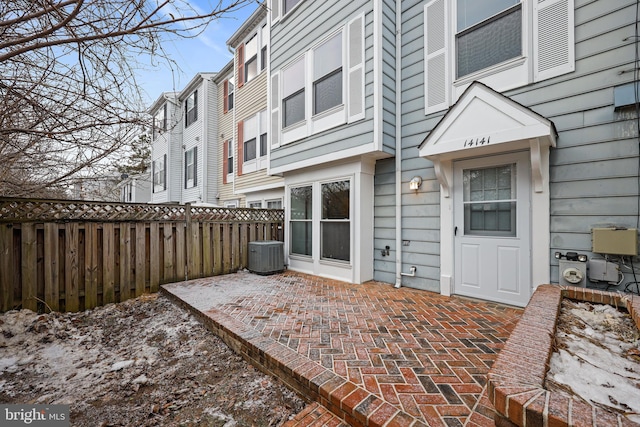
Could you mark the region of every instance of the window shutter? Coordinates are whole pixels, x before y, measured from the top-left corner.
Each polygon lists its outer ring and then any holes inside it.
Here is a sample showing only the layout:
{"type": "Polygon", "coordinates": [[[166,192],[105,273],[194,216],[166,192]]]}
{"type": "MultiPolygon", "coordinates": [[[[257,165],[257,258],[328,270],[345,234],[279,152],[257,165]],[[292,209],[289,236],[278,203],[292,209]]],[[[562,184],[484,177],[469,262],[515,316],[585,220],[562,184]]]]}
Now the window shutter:
{"type": "Polygon", "coordinates": [[[534,5],[534,38],[533,42],[534,46],[534,80],[539,81],[570,72],[575,71],[575,44],[574,21],[574,0],[538,0],[534,5]]]}
{"type": "Polygon", "coordinates": [[[184,187],[186,190],[187,186],[188,172],[187,170],[188,168],[187,157],[187,152],[184,152],[184,187]]]}
{"type": "Polygon", "coordinates": [[[281,0],[272,0],[270,1],[271,7],[271,23],[272,25],[276,23],[280,18],[280,6],[281,0]]]}
{"type": "Polygon", "coordinates": [[[226,114],[229,110],[228,96],[229,94],[229,81],[225,79],[223,86],[223,100],[224,98],[223,105],[223,113],[226,114]]]}
{"type": "Polygon", "coordinates": [[[348,72],[347,77],[348,99],[348,123],[365,118],[364,81],[364,15],[362,14],[349,22],[347,26],[347,68],[348,72]]]}
{"type": "Polygon", "coordinates": [[[168,167],[167,162],[167,156],[168,155],[164,154],[163,159],[163,190],[166,190],[167,188],[167,171],[168,167]]]}
{"type": "Polygon", "coordinates": [[[194,186],[197,186],[198,184],[198,150],[196,146],[194,149],[193,159],[194,165],[194,186]]]}
{"type": "Polygon", "coordinates": [[[271,142],[271,146],[278,146],[280,139],[280,123],[279,108],[281,100],[280,101],[279,82],[279,73],[277,72],[271,75],[271,119],[269,137],[271,142]]]}
{"type": "Polygon", "coordinates": [[[447,0],[432,0],[424,6],[425,68],[425,115],[448,108],[450,94],[448,44],[449,36],[447,0]]]}
{"type": "Polygon", "coordinates": [[[237,136],[238,146],[237,153],[238,151],[237,160],[237,176],[242,176],[243,156],[244,149],[243,128],[243,121],[239,121],[237,128],[237,136]]]}
{"type": "Polygon", "coordinates": [[[237,87],[242,87],[244,84],[244,43],[237,48],[237,57],[238,55],[237,62],[238,60],[237,67],[237,72],[238,76],[237,83],[237,87]]]}
{"type": "Polygon", "coordinates": [[[226,140],[223,143],[223,157],[222,176],[222,180],[223,184],[227,184],[228,166],[229,142],[230,141],[226,140]]]}
{"type": "Polygon", "coordinates": [[[194,91],[194,109],[193,122],[197,121],[198,117],[198,90],[194,91]]]}

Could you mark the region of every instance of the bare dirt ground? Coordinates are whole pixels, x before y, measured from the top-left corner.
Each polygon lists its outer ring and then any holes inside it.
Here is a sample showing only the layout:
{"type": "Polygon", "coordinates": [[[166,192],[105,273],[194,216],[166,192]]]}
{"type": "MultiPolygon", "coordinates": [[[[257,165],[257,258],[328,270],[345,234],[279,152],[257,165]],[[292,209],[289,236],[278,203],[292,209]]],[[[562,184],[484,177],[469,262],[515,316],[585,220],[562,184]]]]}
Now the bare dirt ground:
{"type": "Polygon", "coordinates": [[[303,409],[305,402],[275,379],[263,374],[234,353],[217,337],[206,329],[191,315],[174,305],[163,296],[152,295],[79,313],[56,313],[40,315],[27,310],[13,311],[0,315],[0,403],[70,404],[72,426],[265,426],[280,425],[303,409]]]}

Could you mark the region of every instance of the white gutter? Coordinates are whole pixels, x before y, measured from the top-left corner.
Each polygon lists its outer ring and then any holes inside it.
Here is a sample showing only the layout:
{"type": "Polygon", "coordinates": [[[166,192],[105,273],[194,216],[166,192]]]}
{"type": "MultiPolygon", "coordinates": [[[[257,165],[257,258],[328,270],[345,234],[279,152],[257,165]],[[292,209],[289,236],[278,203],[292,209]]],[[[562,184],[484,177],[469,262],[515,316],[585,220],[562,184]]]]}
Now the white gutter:
{"type": "Polygon", "coordinates": [[[401,128],[402,122],[401,118],[402,108],[402,95],[401,90],[402,86],[401,53],[402,48],[401,43],[402,29],[401,22],[401,8],[402,2],[395,2],[396,6],[396,68],[395,72],[396,94],[396,113],[395,136],[396,140],[395,155],[395,196],[396,240],[395,244],[396,248],[396,279],[395,288],[399,288],[402,284],[402,183],[402,169],[402,132],[401,128]]]}

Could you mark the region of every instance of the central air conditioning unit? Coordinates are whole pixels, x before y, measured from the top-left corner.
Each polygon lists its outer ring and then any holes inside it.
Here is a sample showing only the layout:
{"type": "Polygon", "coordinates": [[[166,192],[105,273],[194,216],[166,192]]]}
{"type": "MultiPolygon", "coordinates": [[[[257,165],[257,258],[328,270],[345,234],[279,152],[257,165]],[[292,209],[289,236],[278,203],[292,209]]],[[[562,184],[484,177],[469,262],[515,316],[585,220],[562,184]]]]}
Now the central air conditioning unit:
{"type": "Polygon", "coordinates": [[[282,272],[284,269],[284,251],[283,242],[279,241],[253,241],[248,244],[249,251],[248,256],[248,270],[256,274],[265,275],[282,272]]]}

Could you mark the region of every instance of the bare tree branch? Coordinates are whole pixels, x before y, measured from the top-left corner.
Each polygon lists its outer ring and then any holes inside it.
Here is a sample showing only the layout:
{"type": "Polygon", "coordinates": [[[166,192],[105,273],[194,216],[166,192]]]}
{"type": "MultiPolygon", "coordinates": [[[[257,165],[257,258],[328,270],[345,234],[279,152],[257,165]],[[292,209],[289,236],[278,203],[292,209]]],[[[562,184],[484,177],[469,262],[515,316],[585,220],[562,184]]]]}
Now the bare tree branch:
{"type": "Polygon", "coordinates": [[[13,0],[0,3],[0,195],[23,196],[49,195],[52,191],[63,192],[77,180],[107,171],[113,165],[109,158],[115,154],[126,156],[133,142],[150,125],[140,88],[136,84],[136,71],[142,67],[138,57],[144,55],[172,63],[172,59],[164,53],[163,42],[168,36],[195,37],[212,21],[252,3],[256,0],[212,0],[210,10],[199,11],[187,0],[13,0]]]}

